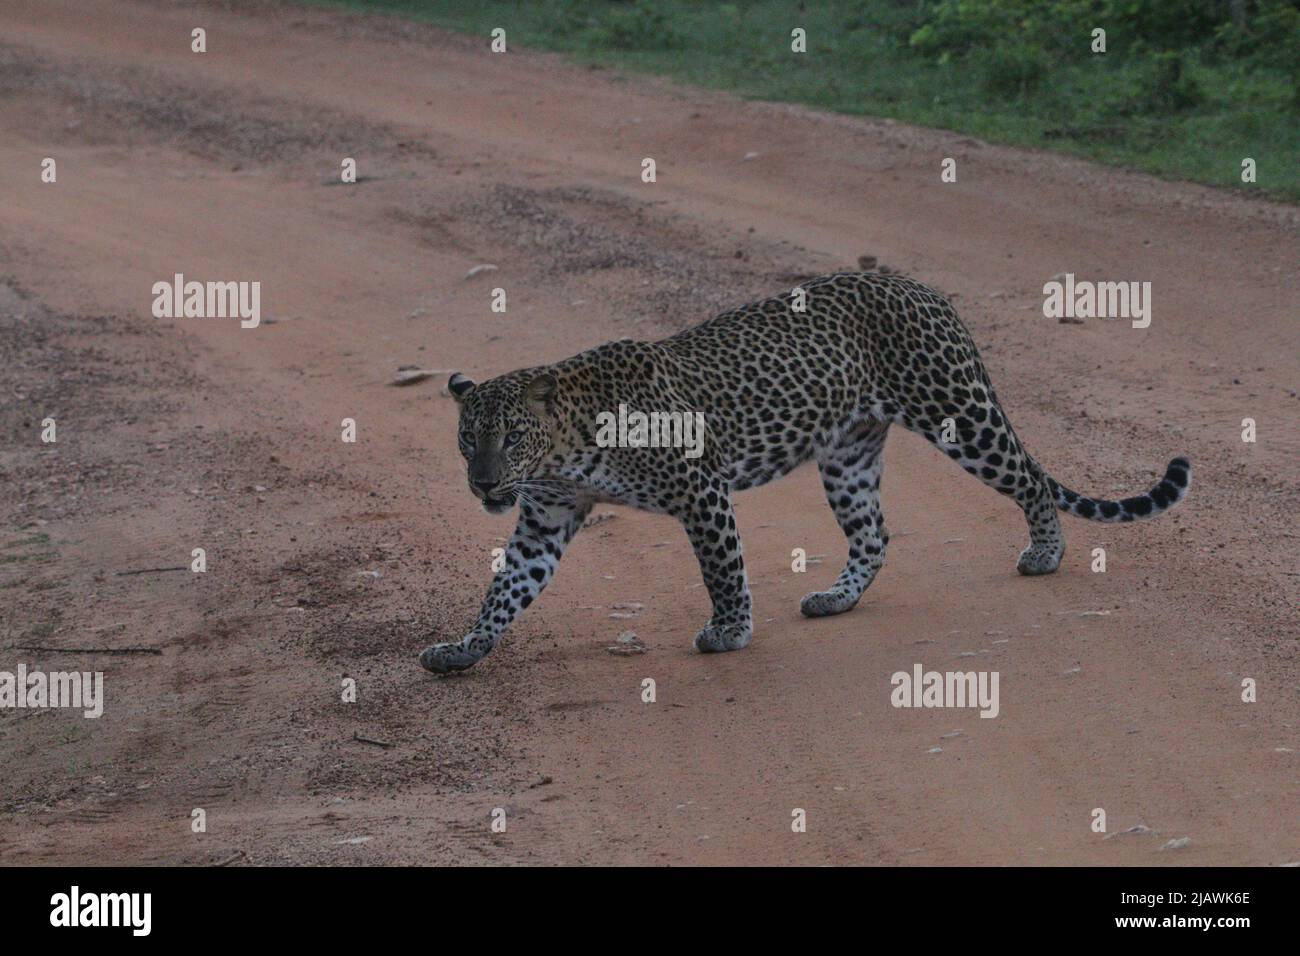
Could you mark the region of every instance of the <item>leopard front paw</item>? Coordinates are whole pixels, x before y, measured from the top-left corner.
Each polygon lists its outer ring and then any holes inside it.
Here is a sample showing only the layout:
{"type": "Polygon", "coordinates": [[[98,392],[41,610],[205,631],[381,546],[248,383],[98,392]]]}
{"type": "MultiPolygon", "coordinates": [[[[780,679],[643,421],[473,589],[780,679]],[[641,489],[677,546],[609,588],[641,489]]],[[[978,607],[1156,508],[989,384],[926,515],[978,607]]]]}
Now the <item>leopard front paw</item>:
{"type": "Polygon", "coordinates": [[[419,656],[420,664],[428,671],[439,674],[444,674],[466,670],[474,665],[484,655],[468,648],[464,642],[434,644],[425,648],[419,656]]]}
{"type": "Polygon", "coordinates": [[[710,624],[700,631],[695,638],[694,645],[700,653],[716,653],[742,649],[748,645],[752,638],[752,628],[748,625],[723,625],[719,626],[710,624]]]}

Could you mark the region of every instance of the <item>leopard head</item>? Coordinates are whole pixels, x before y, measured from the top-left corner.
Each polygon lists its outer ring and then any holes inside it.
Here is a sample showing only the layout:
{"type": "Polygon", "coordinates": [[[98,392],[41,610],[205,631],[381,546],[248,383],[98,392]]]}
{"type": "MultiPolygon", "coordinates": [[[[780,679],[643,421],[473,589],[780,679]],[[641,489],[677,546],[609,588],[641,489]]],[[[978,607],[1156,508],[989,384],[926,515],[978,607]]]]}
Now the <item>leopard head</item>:
{"type": "Polygon", "coordinates": [[[519,496],[519,484],[539,473],[552,448],[551,415],[557,380],[554,374],[544,370],[529,370],[502,376],[478,385],[458,372],[449,377],[448,390],[460,405],[459,426],[459,447],[468,464],[468,481],[471,492],[480,499],[485,510],[493,514],[504,513],[514,506],[519,496]]]}

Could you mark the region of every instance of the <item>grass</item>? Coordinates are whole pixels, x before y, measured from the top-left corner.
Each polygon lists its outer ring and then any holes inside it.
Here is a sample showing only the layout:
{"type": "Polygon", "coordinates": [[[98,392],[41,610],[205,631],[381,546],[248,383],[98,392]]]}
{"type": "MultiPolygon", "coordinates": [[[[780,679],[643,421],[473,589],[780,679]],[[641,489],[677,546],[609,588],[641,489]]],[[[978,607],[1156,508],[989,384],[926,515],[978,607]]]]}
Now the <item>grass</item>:
{"type": "Polygon", "coordinates": [[[41,562],[52,560],[56,555],[52,552],[38,553],[0,555],[0,565],[25,563],[30,561],[41,562]]]}
{"type": "Polygon", "coordinates": [[[1088,48],[1088,29],[1079,27],[1078,55],[1059,56],[1034,47],[972,48],[957,56],[929,54],[908,40],[925,16],[918,2],[819,0],[797,13],[795,4],[770,0],[725,3],[714,0],[533,0],[298,0],[303,3],[398,15],[481,36],[486,49],[492,28],[505,28],[510,48],[530,46],[565,53],[578,62],[663,75],[690,84],[733,91],[745,97],[801,103],[840,113],[886,117],[913,124],[949,129],[992,142],[1056,151],[1175,179],[1184,179],[1300,202],[1300,126],[1294,83],[1286,72],[1194,50],[1178,52],[1170,75],[1170,54],[1133,52],[1093,55],[1088,48]],[[791,53],[791,28],[807,30],[807,53],[791,53]],[[1248,156],[1256,161],[1258,183],[1241,182],[1242,160],[1248,156]]]}
{"type": "Polygon", "coordinates": [[[38,533],[27,538],[15,541],[0,547],[0,550],[10,550],[15,548],[48,544],[50,540],[49,535],[44,533],[38,533]]]}

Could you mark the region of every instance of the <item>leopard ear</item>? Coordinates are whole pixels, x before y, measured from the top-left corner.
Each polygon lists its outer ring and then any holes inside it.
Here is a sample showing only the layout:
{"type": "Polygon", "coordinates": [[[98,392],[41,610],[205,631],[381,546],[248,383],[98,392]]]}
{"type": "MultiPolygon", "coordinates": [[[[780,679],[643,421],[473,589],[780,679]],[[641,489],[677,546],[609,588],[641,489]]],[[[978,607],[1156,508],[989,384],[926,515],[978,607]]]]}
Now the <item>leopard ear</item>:
{"type": "Polygon", "coordinates": [[[461,402],[475,386],[474,382],[460,373],[455,371],[450,377],[448,381],[448,389],[453,398],[458,402],[461,402]]]}
{"type": "Polygon", "coordinates": [[[555,375],[549,372],[542,372],[533,378],[529,383],[526,389],[526,397],[531,401],[543,405],[548,405],[554,397],[558,384],[555,375]]]}

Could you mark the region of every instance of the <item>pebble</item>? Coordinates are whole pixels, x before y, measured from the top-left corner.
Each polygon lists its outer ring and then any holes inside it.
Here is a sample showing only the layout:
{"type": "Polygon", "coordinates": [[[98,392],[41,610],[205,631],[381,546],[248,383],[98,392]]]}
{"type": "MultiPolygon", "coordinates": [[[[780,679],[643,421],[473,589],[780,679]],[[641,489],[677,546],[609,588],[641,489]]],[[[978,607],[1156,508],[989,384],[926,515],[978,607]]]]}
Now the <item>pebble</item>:
{"type": "Polygon", "coordinates": [[[1108,840],[1114,837],[1131,834],[1136,835],[1155,835],[1156,831],[1142,824],[1138,824],[1125,830],[1115,832],[1107,835],[1104,839],[1108,840]]]}
{"type": "Polygon", "coordinates": [[[617,656],[632,656],[646,653],[648,649],[639,639],[633,631],[623,631],[617,639],[618,643],[607,647],[607,652],[617,656]]]}
{"type": "Polygon", "coordinates": [[[1159,848],[1162,850],[1168,850],[1185,848],[1191,846],[1191,841],[1189,837],[1182,837],[1169,840],[1159,848]]]}
{"type": "Polygon", "coordinates": [[[450,371],[446,369],[430,369],[415,367],[405,367],[400,369],[390,384],[396,386],[407,386],[450,371]]]}

